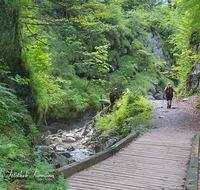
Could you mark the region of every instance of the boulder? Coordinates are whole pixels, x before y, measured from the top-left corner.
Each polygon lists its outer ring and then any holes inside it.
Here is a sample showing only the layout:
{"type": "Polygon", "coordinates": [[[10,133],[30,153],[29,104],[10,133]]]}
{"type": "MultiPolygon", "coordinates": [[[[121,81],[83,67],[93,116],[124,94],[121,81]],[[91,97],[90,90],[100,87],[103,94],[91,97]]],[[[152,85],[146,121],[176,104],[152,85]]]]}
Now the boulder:
{"type": "Polygon", "coordinates": [[[59,165],[61,167],[66,166],[64,165],[68,164],[68,161],[66,157],[62,155],[58,155],[56,159],[55,158],[55,163],[56,161],[59,165]]]}
{"type": "Polygon", "coordinates": [[[56,149],[56,151],[61,152],[65,152],[65,149],[63,147],[59,146],[57,146],[56,149]]]}
{"type": "Polygon", "coordinates": [[[148,92],[148,99],[151,100],[155,100],[155,97],[154,99],[152,92],[150,95],[148,92]]]}
{"type": "Polygon", "coordinates": [[[52,151],[56,151],[57,144],[52,144],[49,146],[49,150],[52,151]]]}
{"type": "Polygon", "coordinates": [[[157,100],[162,100],[163,98],[163,88],[161,86],[160,87],[158,83],[153,81],[153,80],[150,79],[149,82],[150,83],[154,86],[154,88],[150,90],[150,92],[151,94],[148,93],[148,95],[149,95],[152,100],[153,98],[153,97],[157,100]]]}
{"type": "Polygon", "coordinates": [[[86,137],[79,142],[84,145],[85,143],[86,145],[86,141],[87,142],[89,138],[87,137],[86,137]]]}
{"type": "Polygon", "coordinates": [[[55,152],[51,152],[50,156],[52,159],[56,159],[57,158],[57,154],[55,152]]]}
{"type": "Polygon", "coordinates": [[[159,85],[157,84],[159,83],[155,82],[151,79],[150,78],[149,83],[150,83],[154,85],[155,86],[159,85]]]}
{"type": "Polygon", "coordinates": [[[62,137],[74,137],[76,135],[74,133],[70,133],[64,132],[62,135],[62,137]]]}
{"type": "Polygon", "coordinates": [[[72,146],[70,146],[65,149],[68,151],[74,151],[76,149],[72,146]]]}
{"type": "Polygon", "coordinates": [[[68,143],[75,142],[77,140],[75,138],[71,137],[64,137],[66,138],[62,138],[62,142],[64,143],[68,143]]]}
{"type": "Polygon", "coordinates": [[[152,97],[153,96],[157,93],[156,88],[151,89],[149,92],[151,92],[152,97]]]}
{"type": "Polygon", "coordinates": [[[154,96],[156,100],[162,100],[163,98],[163,93],[156,93],[154,96]]]}
{"type": "Polygon", "coordinates": [[[115,137],[111,139],[110,139],[106,142],[104,147],[103,148],[104,150],[115,144],[117,142],[122,139],[122,136],[119,136],[115,137]]]}
{"type": "Polygon", "coordinates": [[[57,153],[60,157],[60,155],[67,157],[65,158],[69,158],[72,157],[69,152],[59,152],[57,153]]]}
{"type": "Polygon", "coordinates": [[[76,140],[83,138],[82,137],[82,132],[78,132],[75,136],[76,140]]]}

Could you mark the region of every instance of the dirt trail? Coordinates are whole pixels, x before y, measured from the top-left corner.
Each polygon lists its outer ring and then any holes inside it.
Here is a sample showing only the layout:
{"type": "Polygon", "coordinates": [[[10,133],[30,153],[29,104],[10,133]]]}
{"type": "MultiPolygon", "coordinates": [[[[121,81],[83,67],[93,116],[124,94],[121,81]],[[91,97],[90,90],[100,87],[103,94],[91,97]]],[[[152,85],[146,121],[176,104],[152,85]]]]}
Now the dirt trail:
{"type": "MultiPolygon", "coordinates": [[[[196,103],[196,97],[191,97],[189,102],[178,102],[179,109],[168,109],[165,101],[162,109],[162,100],[152,100],[151,102],[154,106],[154,116],[153,118],[154,124],[153,128],[143,135],[133,141],[126,147],[121,150],[116,154],[106,160],[68,178],[69,183],[68,190],[77,190],[81,189],[94,190],[100,189],[111,190],[130,190],[134,189],[168,190],[183,189],[190,159],[191,152],[194,133],[200,130],[200,114],[195,107],[196,103]]],[[[175,102],[173,106],[178,106],[175,102]]]]}
{"type": "Polygon", "coordinates": [[[152,135],[156,137],[162,137],[159,135],[162,135],[166,137],[172,137],[177,138],[177,139],[186,137],[192,139],[196,131],[200,131],[200,113],[195,106],[196,106],[196,102],[197,96],[192,96],[194,97],[190,97],[188,102],[178,102],[174,99],[173,102],[172,107],[179,107],[176,109],[167,109],[167,104],[165,100],[163,107],[164,108],[161,108],[162,104],[162,100],[155,100],[157,101],[152,100],[151,102],[154,106],[154,115],[155,115],[153,119],[154,125],[154,129],[149,131],[145,136],[152,135]]]}

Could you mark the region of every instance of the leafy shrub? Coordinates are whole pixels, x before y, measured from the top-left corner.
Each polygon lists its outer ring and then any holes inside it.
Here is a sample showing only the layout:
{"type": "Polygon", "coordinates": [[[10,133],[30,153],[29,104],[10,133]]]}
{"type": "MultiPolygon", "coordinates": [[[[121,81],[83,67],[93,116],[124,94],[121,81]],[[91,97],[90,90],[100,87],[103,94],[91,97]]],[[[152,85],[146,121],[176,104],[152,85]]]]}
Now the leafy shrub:
{"type": "Polygon", "coordinates": [[[14,95],[14,91],[6,87],[0,86],[0,133],[1,131],[0,140],[0,189],[2,190],[11,188],[16,189],[18,186],[18,182],[23,183],[26,187],[26,189],[35,189],[39,190],[50,189],[67,189],[67,181],[61,176],[54,176],[54,169],[53,165],[49,165],[44,158],[39,153],[34,150],[34,146],[39,135],[36,125],[32,123],[31,118],[28,114],[28,111],[24,108],[22,104],[23,102],[18,100],[16,96],[14,95]],[[28,171],[28,175],[24,177],[14,177],[17,175],[24,175],[28,171]],[[43,177],[43,176],[51,175],[51,178],[43,177]],[[37,176],[34,176],[34,171],[37,171],[37,176]]]}
{"type": "Polygon", "coordinates": [[[97,119],[96,126],[100,132],[111,129],[115,129],[117,125],[117,130],[124,136],[128,135],[137,125],[149,120],[151,117],[150,111],[152,110],[152,105],[146,102],[144,98],[137,92],[131,92],[123,95],[122,99],[121,99],[115,103],[117,104],[113,107],[113,112],[102,116],[98,116],[97,119]]]}

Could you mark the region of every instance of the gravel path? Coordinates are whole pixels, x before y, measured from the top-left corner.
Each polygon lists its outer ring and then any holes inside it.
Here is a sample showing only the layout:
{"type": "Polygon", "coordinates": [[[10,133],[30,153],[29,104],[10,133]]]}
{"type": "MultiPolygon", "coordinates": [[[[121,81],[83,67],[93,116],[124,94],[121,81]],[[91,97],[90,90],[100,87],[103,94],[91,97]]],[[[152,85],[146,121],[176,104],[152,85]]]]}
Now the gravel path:
{"type": "Polygon", "coordinates": [[[193,138],[194,134],[196,131],[200,131],[200,113],[195,106],[196,106],[196,102],[197,96],[192,96],[194,97],[190,97],[188,102],[179,102],[175,100],[174,101],[172,107],[176,107],[178,109],[167,109],[167,105],[166,101],[158,100],[154,101],[152,100],[151,102],[154,106],[154,115],[155,115],[153,119],[154,125],[153,130],[149,131],[149,133],[145,134],[146,136],[150,135],[157,136],[163,136],[177,139],[182,138],[193,138]],[[161,109],[162,105],[163,103],[163,109],[162,107],[161,109]]]}
{"type": "Polygon", "coordinates": [[[154,124],[153,128],[143,135],[133,141],[126,147],[119,151],[118,153],[102,162],[74,175],[68,179],[69,183],[68,190],[104,190],[130,190],[135,189],[139,190],[141,189],[148,190],[146,189],[157,190],[182,190],[185,182],[190,159],[191,152],[194,133],[200,130],[200,115],[195,106],[197,97],[191,97],[188,102],[173,103],[176,109],[168,109],[165,101],[162,109],[163,100],[152,100],[151,102],[154,106],[154,116],[153,118],[154,124]]]}

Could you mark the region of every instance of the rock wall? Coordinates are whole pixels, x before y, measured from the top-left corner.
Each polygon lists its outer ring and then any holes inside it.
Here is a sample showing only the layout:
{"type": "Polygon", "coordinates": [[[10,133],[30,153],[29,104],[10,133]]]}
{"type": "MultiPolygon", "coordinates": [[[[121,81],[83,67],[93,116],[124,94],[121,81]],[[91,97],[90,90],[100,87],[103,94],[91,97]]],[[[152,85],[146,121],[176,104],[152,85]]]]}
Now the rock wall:
{"type": "Polygon", "coordinates": [[[153,100],[157,99],[155,100],[160,100],[164,99],[163,93],[164,89],[164,87],[162,87],[157,83],[150,79],[149,82],[150,83],[154,86],[153,90],[149,91],[148,93],[149,99],[153,100]]]}
{"type": "MultiPolygon", "coordinates": [[[[148,34],[149,40],[148,42],[144,40],[142,35],[140,34],[138,34],[137,38],[143,45],[145,49],[150,49],[149,45],[149,41],[152,42],[152,53],[154,53],[155,57],[159,59],[166,59],[167,61],[167,57],[165,57],[164,50],[162,46],[160,44],[159,36],[154,31],[150,31],[148,34]]],[[[76,75],[80,76],[81,77],[92,78],[92,76],[90,76],[89,70],[90,68],[88,64],[88,66],[84,66],[77,64],[75,64],[75,69],[76,75]]],[[[117,49],[110,49],[110,51],[116,50],[115,51],[119,53],[120,58],[122,56],[128,55],[133,56],[131,52],[130,54],[130,50],[128,46],[123,46],[123,45],[117,49]]],[[[118,59],[115,57],[111,57],[113,58],[109,59],[110,64],[111,68],[110,67],[110,72],[113,72],[119,68],[118,59]]],[[[131,40],[130,37],[125,37],[126,39],[130,44],[131,46],[132,42],[132,38],[131,40]]],[[[123,40],[122,38],[121,40],[123,40]]],[[[122,45],[122,42],[121,43],[122,45]]]]}
{"type": "MultiPolygon", "coordinates": [[[[7,64],[5,65],[9,66],[10,74],[13,78],[14,77],[18,74],[23,78],[29,78],[29,75],[25,68],[21,59],[20,35],[19,22],[19,17],[18,19],[19,14],[17,10],[9,3],[11,1],[5,0],[1,0],[0,3],[0,58],[0,65],[7,64]]],[[[37,104],[33,97],[31,92],[31,88],[27,85],[17,85],[16,83],[12,83],[6,76],[0,73],[0,81],[4,83],[9,84],[9,87],[14,89],[16,91],[17,95],[20,99],[23,99],[27,109],[30,111],[31,115],[37,118],[36,114],[37,110],[37,104]]]]}
{"type": "Polygon", "coordinates": [[[200,83],[199,85],[200,77],[200,59],[192,68],[190,74],[188,76],[187,81],[187,85],[186,90],[192,92],[196,92],[194,91],[200,90],[200,83]]]}
{"type": "MultiPolygon", "coordinates": [[[[192,93],[200,90],[200,58],[193,66],[189,74],[188,75],[186,83],[186,87],[183,91],[183,92],[187,91],[192,93]]],[[[195,31],[196,32],[193,32],[190,39],[190,43],[188,49],[190,49],[192,50],[192,54],[190,55],[199,54],[200,52],[200,42],[199,35],[200,33],[195,31]]],[[[188,59],[190,58],[189,56],[188,59]]]]}
{"type": "MultiPolygon", "coordinates": [[[[152,32],[152,31],[148,33],[148,37],[149,39],[152,43],[152,53],[154,53],[155,57],[159,59],[165,58],[164,53],[163,47],[159,45],[159,36],[155,33],[157,32],[152,32]]],[[[146,49],[150,49],[148,44],[143,38],[141,34],[138,34],[138,35],[137,39],[142,43],[145,48],[146,49]]]]}
{"type": "Polygon", "coordinates": [[[18,13],[8,2],[10,1],[2,0],[0,2],[0,26],[1,24],[0,31],[0,59],[4,59],[4,61],[10,68],[11,74],[13,75],[17,74],[20,69],[18,68],[20,60],[20,53],[19,38],[18,19],[18,13]]]}
{"type": "Polygon", "coordinates": [[[159,39],[158,35],[154,32],[150,32],[149,34],[149,38],[152,42],[152,52],[154,53],[155,57],[159,59],[164,58],[164,52],[162,47],[159,47],[159,39]]]}

